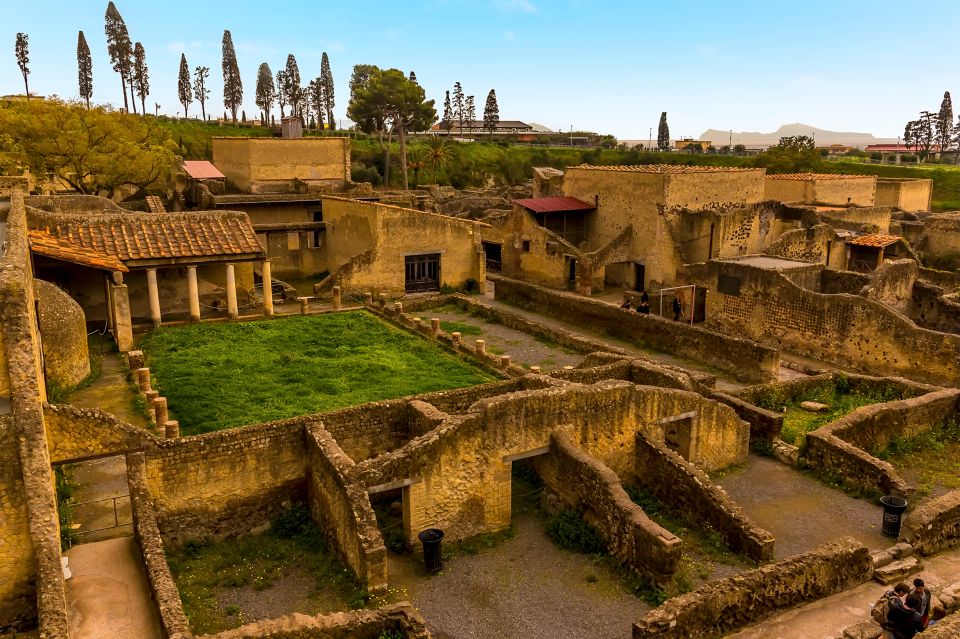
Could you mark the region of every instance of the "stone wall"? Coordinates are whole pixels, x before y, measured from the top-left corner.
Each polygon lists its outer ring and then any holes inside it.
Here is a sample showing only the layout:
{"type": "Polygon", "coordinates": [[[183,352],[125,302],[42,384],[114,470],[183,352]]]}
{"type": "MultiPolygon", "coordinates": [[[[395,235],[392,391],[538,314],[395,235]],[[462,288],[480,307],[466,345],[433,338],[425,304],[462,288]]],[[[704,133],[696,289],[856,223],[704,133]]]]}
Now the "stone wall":
{"type": "Polygon", "coordinates": [[[141,450],[146,446],[159,441],[152,433],[124,422],[110,414],[97,409],[89,409],[77,408],[71,405],[48,405],[44,406],[43,410],[47,431],[47,440],[51,462],[60,463],[141,450]]]}
{"type": "Polygon", "coordinates": [[[912,545],[917,552],[923,555],[931,555],[957,545],[960,541],[960,490],[955,490],[932,500],[924,503],[908,514],[903,521],[900,534],[900,539],[912,545]]]}
{"type": "Polygon", "coordinates": [[[341,186],[351,180],[350,155],[350,140],[346,138],[310,138],[292,139],[215,137],[212,141],[213,162],[226,177],[231,186],[242,192],[290,192],[293,180],[298,179],[308,184],[341,186]]]}
{"type": "Polygon", "coordinates": [[[838,478],[848,486],[871,491],[909,496],[914,490],[889,463],[875,458],[871,453],[884,450],[893,439],[912,437],[937,426],[957,413],[960,389],[942,389],[918,397],[864,406],[806,435],[805,444],[800,448],[804,463],[815,471],[838,478]]]}
{"type": "Polygon", "coordinates": [[[496,299],[616,338],[628,340],[642,346],[696,360],[715,367],[745,381],[765,381],[776,377],[779,366],[779,351],[745,339],[731,337],[706,329],[625,310],[610,304],[503,278],[496,278],[496,299]]]}
{"type": "Polygon", "coordinates": [[[37,329],[33,280],[27,236],[26,214],[22,198],[14,192],[6,221],[7,229],[6,251],[0,260],[0,332],[3,351],[0,355],[5,364],[0,371],[0,437],[0,458],[4,461],[2,473],[5,477],[0,494],[0,537],[5,541],[0,547],[0,628],[26,625],[38,619],[41,637],[67,637],[66,599],[62,569],[56,500],[41,406],[46,399],[42,373],[40,340],[37,329]]]}
{"type": "Polygon", "coordinates": [[[307,455],[302,423],[282,423],[250,426],[172,440],[160,441],[145,450],[147,481],[155,501],[158,525],[165,543],[178,545],[193,539],[236,536],[269,522],[291,501],[303,501],[306,493],[307,455]]]}
{"type": "Polygon", "coordinates": [[[912,291],[919,274],[917,263],[911,259],[902,259],[898,260],[886,260],[872,273],[870,283],[863,288],[861,295],[867,299],[873,300],[886,305],[904,314],[909,314],[912,304],[912,291]]]}
{"type": "Polygon", "coordinates": [[[144,565],[150,592],[166,639],[191,639],[192,637],[176,585],[171,574],[157,524],[153,501],[147,486],[143,453],[131,453],[126,456],[127,476],[129,489],[134,538],[144,565]]]}
{"type": "Polygon", "coordinates": [[[532,459],[538,473],[542,479],[549,494],[558,497],[562,503],[581,512],[584,520],[595,528],[607,547],[607,552],[634,571],[658,584],[668,584],[679,565],[682,552],[682,540],[654,522],[628,496],[616,474],[611,469],[574,446],[566,435],[555,433],[550,438],[549,453],[532,459]]]}
{"type": "Polygon", "coordinates": [[[69,387],[78,384],[90,374],[90,367],[85,316],[80,305],[64,292],[54,285],[41,280],[34,280],[35,292],[38,303],[40,334],[44,349],[44,365],[48,383],[52,383],[62,387],[69,387]]]}
{"type": "Polygon", "coordinates": [[[922,329],[908,318],[880,303],[851,295],[826,295],[799,287],[781,273],[732,262],[713,262],[698,273],[690,273],[694,282],[711,290],[707,298],[707,320],[708,326],[834,364],[884,375],[897,375],[930,383],[951,385],[960,382],[960,336],[922,329]],[[718,290],[719,275],[739,281],[738,290],[725,293],[718,290]]]}
{"type": "Polygon", "coordinates": [[[751,404],[741,399],[716,390],[711,397],[733,408],[741,418],[750,425],[750,433],[751,443],[758,440],[771,441],[780,436],[783,424],[783,415],[751,404]]]}
{"type": "Polygon", "coordinates": [[[888,206],[911,212],[930,210],[933,186],[933,179],[912,179],[879,177],[877,181],[875,202],[876,206],[888,206]]]}
{"type": "Polygon", "coordinates": [[[212,635],[206,635],[207,639],[380,639],[386,636],[408,639],[427,639],[431,636],[418,612],[409,603],[401,602],[373,610],[366,609],[315,617],[299,614],[253,623],[212,635]]]}
{"type": "Polygon", "coordinates": [[[341,559],[355,574],[365,590],[372,593],[387,590],[387,571],[386,550],[365,488],[346,479],[346,474],[354,464],[343,452],[329,433],[319,423],[308,427],[306,436],[310,463],[308,474],[308,501],[313,519],[325,534],[341,559]]]}
{"type": "Polygon", "coordinates": [[[825,294],[831,294],[844,293],[856,295],[866,286],[870,283],[870,275],[851,271],[837,270],[829,268],[825,268],[821,273],[821,277],[820,286],[818,292],[825,294]]]}
{"type": "Polygon", "coordinates": [[[874,570],[868,549],[852,538],[843,538],[802,554],[731,577],[708,583],[689,593],[673,598],[648,613],[633,625],[632,639],[691,639],[724,635],[781,610],[845,590],[870,579],[874,570]]]}
{"type": "Polygon", "coordinates": [[[956,294],[946,294],[942,287],[917,280],[912,289],[912,303],[909,316],[920,325],[933,330],[957,334],[960,333],[960,300],[956,294]]]}
{"type": "Polygon", "coordinates": [[[723,488],[713,483],[705,473],[686,461],[678,454],[660,445],[655,444],[639,432],[636,437],[636,462],[635,473],[636,481],[653,494],[660,501],[668,505],[688,520],[708,525],[720,534],[729,548],[759,562],[772,559],[774,550],[774,537],[767,531],[754,524],[747,515],[727,494],[723,488]]]}

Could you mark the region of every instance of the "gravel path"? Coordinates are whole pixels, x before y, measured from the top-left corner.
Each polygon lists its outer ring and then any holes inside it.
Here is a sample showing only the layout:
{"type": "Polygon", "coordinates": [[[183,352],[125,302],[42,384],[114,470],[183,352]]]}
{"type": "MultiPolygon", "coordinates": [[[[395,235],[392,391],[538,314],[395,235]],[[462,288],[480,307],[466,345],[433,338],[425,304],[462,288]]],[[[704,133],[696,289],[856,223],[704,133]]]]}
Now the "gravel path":
{"type": "Polygon", "coordinates": [[[838,489],[834,489],[799,471],[769,458],[751,455],[744,467],[721,478],[717,481],[738,504],[742,506],[755,523],[772,533],[776,537],[775,556],[779,559],[801,553],[842,536],[851,536],[873,549],[890,546],[894,541],[880,535],[882,509],[878,504],[849,496],[838,489]]]}
{"type": "Polygon", "coordinates": [[[500,639],[510,637],[529,639],[628,639],[631,635],[631,624],[651,608],[622,588],[617,577],[603,565],[595,565],[588,556],[567,552],[557,548],[546,535],[539,519],[533,513],[514,513],[515,535],[493,549],[475,555],[455,557],[446,564],[441,574],[426,578],[421,567],[422,557],[418,552],[408,556],[388,555],[388,571],[392,588],[406,587],[412,602],[420,609],[435,639],[500,639]]]}

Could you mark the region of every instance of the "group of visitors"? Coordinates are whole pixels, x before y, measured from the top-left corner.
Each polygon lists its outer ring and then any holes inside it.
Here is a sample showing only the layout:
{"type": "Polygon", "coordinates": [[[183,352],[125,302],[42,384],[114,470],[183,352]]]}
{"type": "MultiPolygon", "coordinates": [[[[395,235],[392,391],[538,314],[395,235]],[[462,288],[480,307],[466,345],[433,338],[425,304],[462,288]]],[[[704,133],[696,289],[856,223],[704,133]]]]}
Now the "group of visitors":
{"type": "MultiPolygon", "coordinates": [[[[637,313],[646,314],[650,313],[649,295],[645,289],[641,294],[639,302],[635,310],[637,313]]],[[[674,320],[679,321],[683,314],[683,307],[679,296],[674,296],[672,303],[672,308],[674,315],[674,320]]],[[[631,300],[628,296],[620,307],[627,310],[631,309],[631,300]]]]}
{"type": "Polygon", "coordinates": [[[913,590],[904,583],[898,583],[893,590],[885,593],[875,606],[873,614],[884,630],[883,639],[910,639],[927,628],[934,625],[945,616],[945,610],[942,606],[934,605],[931,591],[925,585],[922,579],[918,578],[913,581],[913,590]]]}

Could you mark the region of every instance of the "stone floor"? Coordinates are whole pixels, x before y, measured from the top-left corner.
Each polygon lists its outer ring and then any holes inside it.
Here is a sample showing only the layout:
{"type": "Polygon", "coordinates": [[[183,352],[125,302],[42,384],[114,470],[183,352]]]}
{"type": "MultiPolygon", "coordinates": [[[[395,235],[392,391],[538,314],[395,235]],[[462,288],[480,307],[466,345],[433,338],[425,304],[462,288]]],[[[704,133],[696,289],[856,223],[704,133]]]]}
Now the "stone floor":
{"type": "MultiPolygon", "coordinates": [[[[728,636],[735,639],[766,639],[774,637],[778,639],[835,639],[848,627],[869,620],[870,608],[888,587],[870,581],[851,589],[803,606],[791,609],[728,636]]],[[[923,560],[926,568],[918,574],[928,586],[935,590],[960,580],[960,548],[923,560]]]]}
{"type": "Polygon", "coordinates": [[[150,594],[141,560],[131,536],[75,546],[66,552],[72,577],[66,582],[69,627],[71,639],[159,639],[163,637],[150,594]]]}
{"type": "Polygon", "coordinates": [[[514,513],[515,535],[493,548],[474,555],[458,556],[448,561],[439,575],[427,578],[422,567],[422,554],[399,556],[390,552],[388,568],[391,588],[405,588],[412,602],[418,607],[435,639],[501,639],[505,637],[521,637],[528,639],[628,639],[633,622],[651,608],[622,587],[617,576],[602,564],[597,564],[588,556],[560,550],[547,536],[540,519],[534,513],[514,513]]]}
{"type": "Polygon", "coordinates": [[[834,489],[806,474],[770,458],[751,455],[743,467],[727,473],[717,481],[757,524],[772,533],[776,539],[775,556],[780,559],[807,551],[819,545],[843,536],[851,536],[873,549],[892,545],[893,541],[880,534],[882,510],[879,504],[851,497],[838,489],[834,489]]]}

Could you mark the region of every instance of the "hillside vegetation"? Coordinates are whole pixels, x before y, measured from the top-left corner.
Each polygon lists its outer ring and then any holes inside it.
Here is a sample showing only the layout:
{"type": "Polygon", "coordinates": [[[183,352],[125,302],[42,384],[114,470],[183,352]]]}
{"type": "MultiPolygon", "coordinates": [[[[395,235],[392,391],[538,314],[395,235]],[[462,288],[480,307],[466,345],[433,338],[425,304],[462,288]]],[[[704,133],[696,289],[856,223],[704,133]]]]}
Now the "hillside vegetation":
{"type": "MultiPolygon", "coordinates": [[[[761,166],[762,156],[747,157],[711,154],[661,153],[631,150],[595,148],[535,147],[504,142],[444,143],[438,152],[434,141],[413,139],[408,150],[411,185],[436,183],[460,188],[520,184],[530,179],[533,167],[551,167],[560,169],[584,163],[603,165],[660,163],[690,165],[748,167],[761,166]]],[[[876,165],[847,160],[826,160],[811,169],[820,172],[876,175],[882,177],[931,178],[934,182],[932,209],[937,210],[960,210],[960,167],[933,164],[913,165],[876,165]]],[[[215,136],[268,136],[272,132],[266,128],[175,120],[160,120],[169,130],[185,159],[212,159],[211,138],[215,136]]],[[[373,137],[352,132],[322,132],[320,136],[351,136],[353,178],[357,181],[368,181],[383,187],[386,166],[379,142],[373,137]]],[[[390,150],[389,187],[397,187],[400,183],[399,145],[395,142],[387,146],[390,150]]],[[[308,130],[306,136],[319,134],[308,130]]]]}

